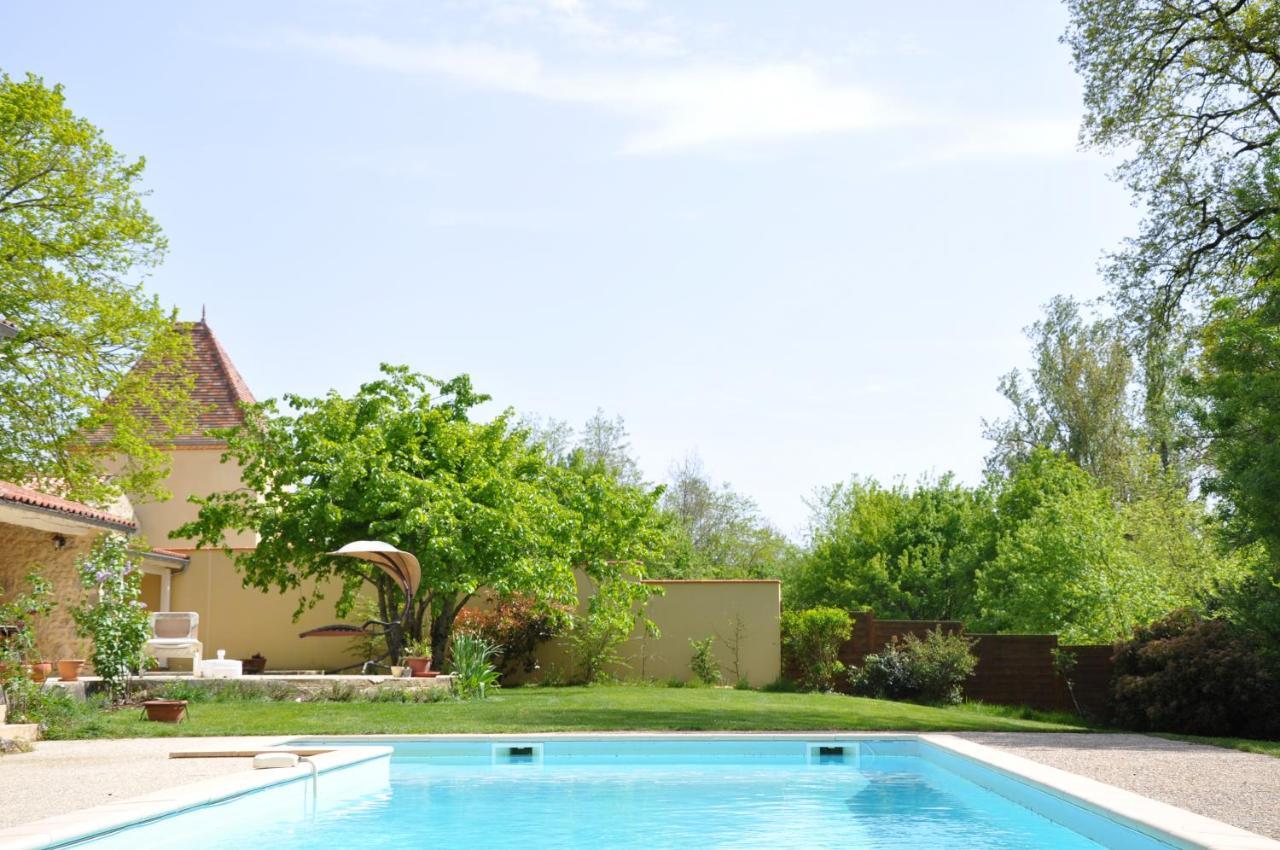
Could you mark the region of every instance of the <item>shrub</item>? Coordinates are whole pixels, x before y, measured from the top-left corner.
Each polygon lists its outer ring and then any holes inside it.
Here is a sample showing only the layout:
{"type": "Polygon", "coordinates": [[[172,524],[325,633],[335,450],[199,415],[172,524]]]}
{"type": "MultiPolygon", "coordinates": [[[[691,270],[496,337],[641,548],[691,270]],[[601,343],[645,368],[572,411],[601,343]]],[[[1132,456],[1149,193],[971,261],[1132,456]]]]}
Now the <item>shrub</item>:
{"type": "Polygon", "coordinates": [[[142,666],[142,649],[151,635],[146,607],[141,601],[141,570],[132,562],[127,538],[121,534],[109,534],[98,538],[89,554],[79,559],[77,565],[82,586],[93,593],[93,600],[75,608],[72,612],[79,635],[92,639],[91,660],[95,671],[101,678],[111,700],[118,701],[125,697],[128,675],[142,666]]]}
{"type": "Polygon", "coordinates": [[[820,607],[798,612],[786,612],[781,620],[784,657],[784,664],[798,673],[798,684],[807,689],[828,691],[833,689],[844,668],[838,657],[841,646],[850,637],[852,626],[848,614],[841,609],[820,607]]]}
{"type": "Polygon", "coordinates": [[[651,595],[660,591],[656,587],[622,579],[602,583],[591,598],[586,613],[576,618],[568,638],[575,667],[575,677],[578,682],[589,684],[601,682],[609,678],[608,667],[613,666],[625,666],[620,650],[638,624],[650,635],[657,637],[658,629],[643,613],[643,607],[651,595]]]}
{"type": "Polygon", "coordinates": [[[1115,655],[1112,688],[1112,716],[1114,722],[1127,728],[1213,736],[1280,737],[1280,676],[1272,663],[1240,629],[1223,620],[1206,620],[1186,609],[1136,631],[1133,639],[1119,646],[1115,655]]]}
{"type": "Polygon", "coordinates": [[[924,640],[911,633],[902,642],[894,638],[881,652],[866,656],[862,666],[850,675],[854,693],[880,698],[917,701],[929,703],[958,704],[962,699],[964,682],[973,674],[977,661],[971,650],[971,642],[961,635],[945,633],[939,628],[926,633],[924,640]]]}
{"type": "Polygon", "coordinates": [[[531,673],[538,668],[536,653],[541,644],[563,632],[570,616],[566,607],[545,603],[528,596],[512,595],[489,600],[492,606],[481,609],[465,608],[455,619],[454,634],[473,634],[500,648],[497,660],[497,667],[504,678],[515,672],[531,673]]]}
{"type": "Polygon", "coordinates": [[[702,683],[710,685],[720,683],[722,675],[714,655],[714,636],[710,636],[701,641],[690,639],[690,644],[693,650],[690,666],[692,674],[702,683]]]}
{"type": "Polygon", "coordinates": [[[459,698],[468,699],[475,697],[484,699],[487,689],[498,687],[498,673],[492,662],[499,649],[478,635],[470,634],[462,634],[452,641],[451,668],[453,679],[453,688],[459,698]]]}
{"type": "MultiPolygon", "coordinates": [[[[0,623],[17,628],[0,642],[0,662],[3,666],[0,676],[0,680],[21,674],[23,662],[36,662],[41,660],[35,643],[34,630],[34,621],[48,615],[55,605],[51,582],[36,571],[32,571],[25,578],[29,591],[17,593],[0,606],[0,623]]],[[[4,594],[5,588],[0,585],[0,595],[4,594]]]]}

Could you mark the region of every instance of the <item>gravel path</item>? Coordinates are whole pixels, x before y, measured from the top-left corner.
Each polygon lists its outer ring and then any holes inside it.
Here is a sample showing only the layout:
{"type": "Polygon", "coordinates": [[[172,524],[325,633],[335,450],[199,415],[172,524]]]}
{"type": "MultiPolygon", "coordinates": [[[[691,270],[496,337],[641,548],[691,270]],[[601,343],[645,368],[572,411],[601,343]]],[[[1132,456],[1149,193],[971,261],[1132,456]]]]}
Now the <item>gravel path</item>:
{"type": "Polygon", "coordinates": [[[251,769],[249,758],[192,759],[168,759],[169,752],[183,750],[230,750],[271,746],[285,738],[192,738],[63,741],[41,741],[31,753],[0,755],[0,829],[75,810],[92,807],[215,776],[251,769]]]}
{"type": "Polygon", "coordinates": [[[1280,758],[1135,734],[1029,733],[957,733],[958,737],[997,748],[1047,765],[1085,776],[1276,839],[1280,839],[1280,758]]]}

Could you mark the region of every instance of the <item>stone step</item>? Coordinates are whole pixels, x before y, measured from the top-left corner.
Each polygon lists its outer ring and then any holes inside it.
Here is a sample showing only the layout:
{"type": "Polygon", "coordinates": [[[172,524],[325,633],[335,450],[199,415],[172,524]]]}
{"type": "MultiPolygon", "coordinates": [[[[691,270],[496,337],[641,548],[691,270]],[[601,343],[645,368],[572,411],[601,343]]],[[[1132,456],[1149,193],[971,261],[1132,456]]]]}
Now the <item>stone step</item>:
{"type": "Polygon", "coordinates": [[[0,724],[0,739],[23,740],[23,741],[34,742],[39,739],[39,728],[38,724],[0,724]]]}

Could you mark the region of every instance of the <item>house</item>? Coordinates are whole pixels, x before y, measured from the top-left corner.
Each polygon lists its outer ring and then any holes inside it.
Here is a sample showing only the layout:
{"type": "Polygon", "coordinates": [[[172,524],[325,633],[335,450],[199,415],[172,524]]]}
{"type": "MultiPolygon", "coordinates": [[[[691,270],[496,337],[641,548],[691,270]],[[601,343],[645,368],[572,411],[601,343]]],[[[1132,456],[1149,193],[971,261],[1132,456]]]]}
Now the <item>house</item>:
{"type": "MultiPolygon", "coordinates": [[[[13,577],[25,574],[19,563],[41,563],[56,587],[59,600],[82,598],[74,569],[75,558],[89,549],[94,534],[110,530],[132,534],[143,561],[142,601],[153,611],[193,611],[199,614],[199,635],[207,658],[224,649],[230,658],[266,657],[268,670],[332,670],[361,662],[349,638],[299,637],[304,631],[341,621],[331,605],[341,591],[337,581],[321,588],[326,600],[293,620],[301,592],[280,593],[244,587],[232,557],[219,548],[199,548],[194,540],[173,536],[176,529],[196,517],[198,508],[189,498],[244,488],[240,468],[233,460],[222,462],[226,444],[209,432],[243,423],[243,405],[254,403],[253,393],[205,320],[180,324],[191,343],[184,371],[192,377],[199,412],[190,431],[165,440],[171,466],[163,486],[172,496],[165,501],[124,500],[112,514],[28,491],[12,510],[32,514],[24,522],[42,521],[44,526],[22,529],[21,553],[7,573],[0,565],[0,583],[8,588],[13,577]]],[[[659,582],[665,592],[650,603],[649,614],[662,631],[660,640],[638,633],[622,651],[628,662],[618,673],[656,678],[688,677],[691,640],[721,634],[723,663],[758,685],[773,681],[780,673],[779,621],[781,592],[777,581],[659,582]],[[730,641],[737,646],[732,664],[727,655],[730,641]]],[[[82,652],[64,603],[40,641],[47,658],[82,652]]],[[[571,661],[561,640],[543,648],[544,667],[568,672],[571,661]]],[[[258,545],[255,533],[232,534],[224,541],[233,552],[249,550],[258,545]]],[[[4,505],[0,500],[0,522],[7,522],[4,505]]],[[[586,585],[580,580],[580,596],[585,605],[586,585]]]]}
{"type": "MultiPolygon", "coordinates": [[[[77,560],[89,552],[99,535],[110,533],[136,534],[139,526],[134,519],[8,482],[0,481],[0,596],[25,591],[26,575],[36,570],[52,583],[56,591],[56,606],[51,615],[36,624],[37,645],[45,660],[85,657],[88,642],[77,636],[71,610],[85,598],[77,574],[77,560]]],[[[159,594],[173,568],[187,563],[181,554],[158,551],[141,557],[144,579],[156,592],[156,605],[160,602],[159,594]]]]}
{"type": "MultiPolygon", "coordinates": [[[[204,318],[197,322],[182,323],[179,328],[189,337],[190,347],[184,369],[193,379],[193,397],[200,410],[191,429],[165,442],[170,455],[170,471],[162,486],[172,495],[167,501],[136,501],[131,505],[139,538],[153,548],[151,560],[164,568],[144,575],[142,600],[154,611],[193,611],[199,613],[199,636],[209,657],[222,648],[230,658],[247,658],[257,653],[267,657],[270,669],[307,670],[333,669],[362,660],[352,655],[349,641],[332,638],[299,638],[301,631],[339,621],[331,604],[322,603],[293,621],[299,595],[266,592],[244,587],[231,557],[220,549],[198,548],[194,540],[172,536],[175,529],[196,517],[198,509],[188,498],[243,488],[239,465],[221,460],[226,444],[209,433],[214,429],[232,427],[244,421],[243,405],[255,403],[253,393],[204,318]]],[[[229,535],[224,541],[233,550],[252,549],[257,543],[256,535],[250,532],[229,535]]],[[[335,582],[328,599],[337,599],[339,588],[335,582]]]]}

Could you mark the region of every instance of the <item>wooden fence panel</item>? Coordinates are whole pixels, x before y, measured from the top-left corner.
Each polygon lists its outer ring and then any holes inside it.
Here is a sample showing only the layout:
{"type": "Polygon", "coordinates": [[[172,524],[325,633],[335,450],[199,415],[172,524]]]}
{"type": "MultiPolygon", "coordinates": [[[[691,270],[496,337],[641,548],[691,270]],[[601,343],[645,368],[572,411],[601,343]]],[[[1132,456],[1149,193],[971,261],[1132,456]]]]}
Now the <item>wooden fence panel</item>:
{"type": "MultiPolygon", "coordinates": [[[[894,639],[901,639],[910,633],[922,638],[930,630],[941,629],[945,632],[965,634],[975,641],[973,650],[978,659],[974,675],[965,685],[966,698],[997,704],[1024,705],[1043,710],[1075,712],[1077,703],[1082,711],[1091,718],[1105,719],[1109,700],[1113,647],[1096,645],[1059,646],[1057,635],[1010,635],[968,634],[960,621],[880,620],[871,612],[851,613],[852,626],[851,637],[841,648],[839,659],[849,667],[861,666],[866,655],[878,652],[894,639]],[[1053,663],[1054,648],[1072,652],[1078,661],[1071,675],[1074,697],[1053,663]]],[[[850,685],[845,681],[840,683],[840,689],[847,692],[850,685]]]]}

